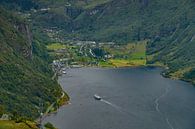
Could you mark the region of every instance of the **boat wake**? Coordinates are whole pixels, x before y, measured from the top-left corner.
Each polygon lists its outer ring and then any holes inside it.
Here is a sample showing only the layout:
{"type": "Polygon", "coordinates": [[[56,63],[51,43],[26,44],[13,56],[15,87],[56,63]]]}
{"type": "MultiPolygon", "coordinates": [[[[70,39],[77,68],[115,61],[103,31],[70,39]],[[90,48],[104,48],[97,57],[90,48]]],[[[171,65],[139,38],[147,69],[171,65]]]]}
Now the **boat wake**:
{"type": "Polygon", "coordinates": [[[166,118],[166,121],[170,128],[173,129],[174,129],[174,128],[170,122],[168,118],[166,118]]]}
{"type": "Polygon", "coordinates": [[[102,99],[101,98],[101,102],[103,102],[111,106],[121,112],[122,112],[122,108],[106,100],[102,99]]]}
{"type": "Polygon", "coordinates": [[[129,112],[125,110],[121,107],[114,104],[104,99],[101,99],[100,101],[112,107],[118,111],[126,115],[130,116],[137,117],[137,115],[133,113],[129,112]]]}
{"type": "Polygon", "coordinates": [[[167,125],[168,125],[170,129],[174,129],[173,125],[172,125],[167,117],[163,115],[164,114],[160,111],[159,107],[159,103],[160,99],[161,99],[167,95],[170,91],[170,87],[168,87],[170,86],[166,87],[165,91],[161,94],[163,95],[160,95],[157,99],[156,97],[154,104],[155,102],[155,107],[156,111],[162,115],[162,116],[167,118],[165,118],[167,125]]]}
{"type": "Polygon", "coordinates": [[[168,88],[167,86],[165,90],[163,94],[162,92],[162,95],[155,99],[155,107],[157,112],[161,113],[160,109],[159,108],[159,103],[160,99],[167,95],[170,90],[169,86],[168,88]]]}

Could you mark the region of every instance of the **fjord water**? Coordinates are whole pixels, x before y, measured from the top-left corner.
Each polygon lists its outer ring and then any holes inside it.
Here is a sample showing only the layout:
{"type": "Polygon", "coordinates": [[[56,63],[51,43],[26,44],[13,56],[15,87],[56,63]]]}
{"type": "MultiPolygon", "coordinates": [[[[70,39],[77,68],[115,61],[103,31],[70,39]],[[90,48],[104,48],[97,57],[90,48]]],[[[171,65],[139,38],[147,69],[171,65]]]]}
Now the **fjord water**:
{"type": "Polygon", "coordinates": [[[68,93],[71,99],[70,104],[60,108],[57,113],[49,116],[43,122],[50,122],[60,129],[195,129],[195,88],[191,85],[185,82],[164,78],[160,75],[161,69],[159,68],[144,68],[128,68],[112,69],[90,68],[71,69],[67,71],[67,75],[59,76],[59,82],[64,90],[68,93]],[[95,93],[102,97],[101,101],[96,100],[92,97],[95,93]]]}

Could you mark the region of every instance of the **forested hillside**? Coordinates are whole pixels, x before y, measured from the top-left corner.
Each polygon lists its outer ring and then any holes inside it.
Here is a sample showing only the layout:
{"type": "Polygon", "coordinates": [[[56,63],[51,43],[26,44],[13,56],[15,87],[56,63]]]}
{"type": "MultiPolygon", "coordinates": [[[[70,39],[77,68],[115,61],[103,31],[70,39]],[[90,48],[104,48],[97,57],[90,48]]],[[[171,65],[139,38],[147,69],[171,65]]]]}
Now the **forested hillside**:
{"type": "Polygon", "coordinates": [[[52,80],[51,77],[53,74],[48,64],[48,57],[44,50],[44,48],[39,41],[34,39],[29,26],[23,19],[12,12],[6,10],[1,7],[0,10],[0,116],[5,113],[15,117],[37,118],[40,114],[40,110],[45,110],[49,105],[57,100],[57,98],[61,96],[62,92],[61,87],[57,84],[56,80],[52,80]]]}

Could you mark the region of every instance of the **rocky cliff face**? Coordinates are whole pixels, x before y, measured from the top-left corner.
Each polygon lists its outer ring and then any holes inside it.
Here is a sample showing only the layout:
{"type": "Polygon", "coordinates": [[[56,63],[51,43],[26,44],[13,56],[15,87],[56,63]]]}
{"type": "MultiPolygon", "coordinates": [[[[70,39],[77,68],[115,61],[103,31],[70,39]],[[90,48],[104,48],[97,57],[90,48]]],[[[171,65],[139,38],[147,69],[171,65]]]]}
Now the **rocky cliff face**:
{"type": "Polygon", "coordinates": [[[33,37],[32,39],[32,34],[28,25],[24,23],[19,24],[17,26],[17,30],[23,34],[25,39],[26,39],[26,46],[23,46],[21,49],[22,53],[25,58],[32,59],[32,43],[33,37]]]}

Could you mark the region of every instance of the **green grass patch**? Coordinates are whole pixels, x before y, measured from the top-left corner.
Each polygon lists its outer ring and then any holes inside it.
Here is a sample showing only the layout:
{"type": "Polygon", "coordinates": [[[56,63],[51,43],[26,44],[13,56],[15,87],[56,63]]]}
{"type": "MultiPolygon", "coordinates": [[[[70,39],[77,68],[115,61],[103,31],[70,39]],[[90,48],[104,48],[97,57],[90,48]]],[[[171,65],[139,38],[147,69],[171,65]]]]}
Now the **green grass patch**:
{"type": "Polygon", "coordinates": [[[47,123],[43,126],[47,129],[58,129],[56,128],[49,122],[47,123]]]}
{"type": "Polygon", "coordinates": [[[107,67],[125,67],[138,66],[142,66],[146,65],[146,49],[147,41],[139,41],[141,42],[129,43],[125,45],[120,45],[112,47],[108,45],[107,46],[103,46],[103,49],[110,54],[114,56],[114,58],[107,60],[109,61],[104,62],[100,62],[100,66],[107,67]]]}
{"type": "Polygon", "coordinates": [[[100,67],[107,67],[112,68],[110,67],[115,67],[111,62],[107,61],[100,61],[99,64],[100,67]]]}
{"type": "Polygon", "coordinates": [[[142,66],[146,65],[146,60],[144,59],[140,60],[142,59],[133,60],[119,59],[110,59],[109,62],[111,62],[112,65],[116,67],[127,67],[138,66],[142,66]]]}
{"type": "Polygon", "coordinates": [[[141,60],[146,59],[146,55],[145,52],[136,52],[132,54],[131,54],[129,59],[133,60],[140,59],[141,60]]]}
{"type": "Polygon", "coordinates": [[[37,128],[35,123],[30,122],[22,123],[24,122],[18,123],[17,123],[13,121],[0,121],[0,129],[39,129],[37,128]]]}
{"type": "Polygon", "coordinates": [[[70,99],[68,95],[68,93],[67,95],[64,91],[64,96],[58,99],[57,102],[57,106],[59,107],[65,105],[63,104],[67,104],[70,99]]]}
{"type": "Polygon", "coordinates": [[[58,43],[54,43],[47,46],[48,51],[49,50],[53,50],[53,51],[66,48],[66,45],[65,45],[58,43]]]}

